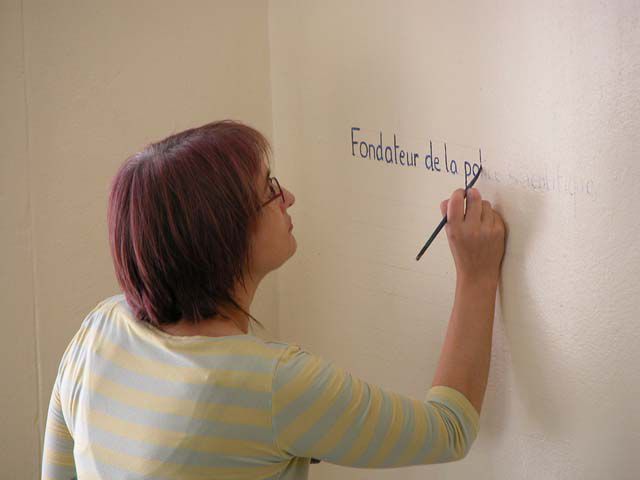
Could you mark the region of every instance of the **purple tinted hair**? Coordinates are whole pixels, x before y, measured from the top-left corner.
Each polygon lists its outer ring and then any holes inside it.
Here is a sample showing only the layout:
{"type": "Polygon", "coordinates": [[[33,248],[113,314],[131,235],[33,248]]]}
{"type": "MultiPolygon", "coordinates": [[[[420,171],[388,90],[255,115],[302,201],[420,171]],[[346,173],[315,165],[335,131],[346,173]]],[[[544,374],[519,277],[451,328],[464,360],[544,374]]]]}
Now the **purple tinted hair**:
{"type": "Polygon", "coordinates": [[[236,121],[222,120],[189,129],[148,145],[141,151],[128,158],[119,169],[111,183],[107,211],[110,249],[118,282],[138,320],[156,325],[177,323],[181,319],[195,323],[218,314],[227,319],[218,306],[232,304],[264,328],[262,324],[242,308],[233,297],[233,288],[239,281],[244,288],[244,273],[249,273],[250,237],[255,230],[262,194],[257,185],[262,163],[270,158],[271,148],[267,139],[257,130],[236,121]]]}

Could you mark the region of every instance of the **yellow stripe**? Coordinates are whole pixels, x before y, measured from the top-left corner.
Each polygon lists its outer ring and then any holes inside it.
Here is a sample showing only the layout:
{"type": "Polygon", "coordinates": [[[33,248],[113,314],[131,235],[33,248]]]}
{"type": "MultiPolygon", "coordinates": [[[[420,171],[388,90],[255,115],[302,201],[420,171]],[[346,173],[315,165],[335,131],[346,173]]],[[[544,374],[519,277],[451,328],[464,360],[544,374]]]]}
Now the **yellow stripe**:
{"type": "Polygon", "coordinates": [[[273,456],[279,453],[271,445],[260,442],[232,439],[221,437],[188,434],[167,430],[161,428],[137,424],[104,413],[90,408],[88,424],[92,427],[97,427],[123,437],[155,445],[168,447],[176,451],[181,450],[237,456],[260,458],[266,456],[273,456]]]}
{"type": "Polygon", "coordinates": [[[344,371],[335,370],[321,395],[312,403],[281,433],[286,443],[293,444],[301,436],[311,429],[332,405],[331,399],[336,398],[344,382],[346,375],[344,371]]]}
{"type": "Polygon", "coordinates": [[[447,438],[448,440],[448,433],[446,426],[437,409],[431,404],[428,405],[436,420],[431,425],[433,432],[433,438],[435,439],[435,443],[428,453],[420,460],[420,464],[430,464],[443,458],[443,454],[448,448],[447,438]]]}
{"type": "MultiPolygon", "coordinates": [[[[428,408],[426,404],[416,399],[411,398],[411,403],[414,414],[414,426],[413,431],[408,448],[405,451],[395,464],[400,465],[407,465],[410,460],[414,458],[418,451],[425,445],[426,441],[428,418],[426,409],[428,408]]],[[[433,447],[429,446],[429,450],[433,447]]]]}
{"type": "Polygon", "coordinates": [[[71,439],[71,436],[66,425],[53,416],[49,416],[47,420],[47,424],[46,428],[48,432],[54,433],[58,438],[62,438],[66,440],[71,439]]]}
{"type": "Polygon", "coordinates": [[[272,374],[242,371],[194,368],[165,364],[132,354],[106,338],[96,339],[95,349],[103,357],[122,368],[142,375],[183,384],[212,385],[235,388],[240,387],[250,390],[261,392],[271,392],[272,374]]]}
{"type": "Polygon", "coordinates": [[[400,399],[400,395],[394,392],[386,392],[387,396],[391,402],[391,412],[390,425],[388,429],[385,433],[383,442],[378,451],[373,456],[369,464],[373,468],[383,465],[385,460],[392,448],[397,442],[399,436],[403,430],[404,416],[404,412],[402,403],[400,399]]]}
{"type": "Polygon", "coordinates": [[[349,403],[346,407],[342,415],[333,424],[331,428],[324,437],[319,440],[311,449],[317,455],[321,457],[326,455],[335,447],[337,443],[341,441],[348,429],[352,428],[354,417],[359,414],[358,407],[362,401],[364,393],[364,382],[356,378],[353,378],[353,385],[351,399],[349,403]]]}
{"type": "Polygon", "coordinates": [[[244,477],[250,474],[253,479],[266,478],[274,475],[282,469],[282,464],[277,463],[261,467],[248,467],[244,469],[224,467],[199,466],[179,464],[165,460],[159,461],[126,454],[92,443],[90,449],[92,454],[103,463],[130,471],[142,476],[151,474],[177,480],[201,480],[205,476],[222,480],[237,480],[241,471],[244,477]]]}
{"type": "Polygon", "coordinates": [[[456,457],[461,458],[464,453],[465,449],[465,440],[464,433],[462,429],[462,426],[454,414],[450,410],[446,410],[443,414],[449,418],[454,430],[454,433],[451,433],[453,442],[454,452],[453,452],[456,457]]]}
{"type": "Polygon", "coordinates": [[[74,460],[73,453],[66,452],[62,452],[55,450],[51,448],[45,448],[44,463],[47,464],[53,464],[68,467],[74,467],[74,460]]]}
{"type": "Polygon", "coordinates": [[[268,410],[209,402],[205,403],[173,397],[163,397],[127,387],[100,376],[94,372],[89,378],[90,389],[107,397],[138,408],[162,413],[166,413],[189,418],[196,418],[235,424],[251,425],[261,427],[271,427],[270,413],[268,410]]]}
{"type": "Polygon", "coordinates": [[[359,457],[363,454],[371,440],[375,428],[379,418],[382,404],[382,392],[378,386],[370,384],[372,394],[371,397],[371,410],[362,426],[360,435],[350,450],[338,460],[337,464],[345,464],[349,465],[354,464],[359,457]]]}
{"type": "Polygon", "coordinates": [[[312,356],[306,362],[302,370],[297,374],[295,378],[291,380],[274,394],[279,398],[284,400],[277,405],[274,405],[274,415],[278,415],[283,410],[292,402],[296,400],[301,395],[306,392],[313,382],[315,378],[320,372],[324,362],[320,357],[312,356]]]}
{"type": "Polygon", "coordinates": [[[432,399],[443,401],[448,405],[452,405],[462,412],[473,428],[473,432],[477,435],[479,428],[479,416],[476,409],[469,401],[463,393],[451,387],[441,385],[439,386],[432,386],[427,395],[427,400],[432,399]]]}

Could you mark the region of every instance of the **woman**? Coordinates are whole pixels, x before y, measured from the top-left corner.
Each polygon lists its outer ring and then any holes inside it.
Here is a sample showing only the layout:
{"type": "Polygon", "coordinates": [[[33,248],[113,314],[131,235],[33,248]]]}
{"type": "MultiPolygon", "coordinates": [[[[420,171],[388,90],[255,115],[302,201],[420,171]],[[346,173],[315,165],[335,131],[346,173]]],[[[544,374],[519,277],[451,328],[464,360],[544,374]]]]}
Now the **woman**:
{"type": "Polygon", "coordinates": [[[475,189],[469,192],[466,216],[463,212],[463,190],[458,190],[440,207],[449,217],[447,233],[458,273],[456,300],[434,384],[423,401],[386,390],[352,376],[348,372],[297,345],[263,340],[249,332],[250,309],[257,286],[266,275],[280,266],[297,251],[288,210],[296,198],[269,175],[269,143],[259,132],[236,121],[218,121],[173,135],[132,156],[120,168],[111,185],[108,210],[109,238],[117,279],[124,293],[102,301],[88,314],[63,354],[51,397],[46,427],[42,472],[45,479],[140,479],[304,479],[313,458],[351,467],[384,468],[454,461],[465,457],[477,435],[481,404],[486,386],[495,293],[503,250],[505,225],[475,189]]]}

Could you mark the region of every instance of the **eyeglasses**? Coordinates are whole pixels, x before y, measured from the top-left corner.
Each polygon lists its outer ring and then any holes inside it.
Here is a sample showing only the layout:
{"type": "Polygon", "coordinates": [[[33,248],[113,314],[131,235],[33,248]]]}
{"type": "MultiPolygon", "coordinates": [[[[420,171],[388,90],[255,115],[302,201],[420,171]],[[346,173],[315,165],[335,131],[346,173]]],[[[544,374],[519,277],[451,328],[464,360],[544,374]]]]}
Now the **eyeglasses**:
{"type": "Polygon", "coordinates": [[[280,197],[283,204],[285,201],[284,194],[277,179],[275,177],[271,177],[268,179],[269,183],[269,188],[273,196],[266,202],[262,204],[262,207],[266,206],[269,203],[279,197],[280,197]]]}

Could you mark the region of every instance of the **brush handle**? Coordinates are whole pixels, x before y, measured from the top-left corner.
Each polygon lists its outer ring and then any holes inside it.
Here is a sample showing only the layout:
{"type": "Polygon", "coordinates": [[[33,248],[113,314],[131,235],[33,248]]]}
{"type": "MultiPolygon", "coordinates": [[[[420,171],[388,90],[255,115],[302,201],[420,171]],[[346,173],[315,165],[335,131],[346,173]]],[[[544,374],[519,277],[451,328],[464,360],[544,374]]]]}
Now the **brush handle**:
{"type": "MultiPolygon", "coordinates": [[[[416,261],[418,261],[424,253],[429,246],[437,236],[447,222],[447,215],[445,215],[430,237],[420,251],[416,257],[416,261]]],[[[469,184],[464,191],[464,197],[466,200],[467,192],[475,184],[479,177],[482,170],[482,164],[477,173],[469,184]]]]}

